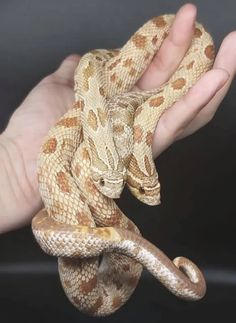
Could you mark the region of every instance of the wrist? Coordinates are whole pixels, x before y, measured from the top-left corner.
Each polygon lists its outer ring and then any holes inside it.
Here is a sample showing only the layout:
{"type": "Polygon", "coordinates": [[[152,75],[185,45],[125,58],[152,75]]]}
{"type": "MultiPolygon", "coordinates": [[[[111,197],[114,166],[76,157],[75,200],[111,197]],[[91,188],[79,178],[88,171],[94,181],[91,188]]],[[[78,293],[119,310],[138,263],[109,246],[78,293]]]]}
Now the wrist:
{"type": "Polygon", "coordinates": [[[28,179],[24,160],[21,152],[14,141],[3,134],[0,135],[0,181],[1,185],[0,192],[0,233],[15,229],[28,223],[41,206],[41,200],[38,191],[31,186],[29,179],[28,179]]]}

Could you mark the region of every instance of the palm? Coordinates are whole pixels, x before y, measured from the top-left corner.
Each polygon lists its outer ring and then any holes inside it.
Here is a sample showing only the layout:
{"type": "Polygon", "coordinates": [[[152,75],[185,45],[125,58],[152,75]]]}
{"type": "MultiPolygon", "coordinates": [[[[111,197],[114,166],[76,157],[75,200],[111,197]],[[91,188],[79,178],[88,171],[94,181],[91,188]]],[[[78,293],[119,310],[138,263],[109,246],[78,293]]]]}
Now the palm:
{"type": "MultiPolygon", "coordinates": [[[[74,97],[72,85],[62,80],[50,76],[41,81],[30,93],[20,107],[20,108],[15,111],[11,119],[5,134],[11,134],[11,137],[22,155],[23,156],[28,177],[36,179],[35,173],[36,169],[36,160],[42,140],[52,126],[59,118],[62,115],[70,108],[73,103],[74,97]]],[[[34,187],[38,186],[36,180],[34,180],[34,187]]]]}

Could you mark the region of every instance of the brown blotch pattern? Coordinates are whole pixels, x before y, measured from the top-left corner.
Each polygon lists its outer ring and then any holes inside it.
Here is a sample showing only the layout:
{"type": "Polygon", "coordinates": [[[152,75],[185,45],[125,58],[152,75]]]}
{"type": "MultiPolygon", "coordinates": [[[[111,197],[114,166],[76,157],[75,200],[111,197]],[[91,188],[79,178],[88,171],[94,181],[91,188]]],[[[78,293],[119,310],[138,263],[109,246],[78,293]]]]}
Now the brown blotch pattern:
{"type": "Polygon", "coordinates": [[[86,150],[88,149],[83,149],[82,154],[82,158],[85,160],[90,160],[88,151],[86,150]]]}
{"type": "Polygon", "coordinates": [[[77,305],[80,305],[80,298],[79,298],[76,296],[72,296],[72,302],[77,305]]]}
{"type": "Polygon", "coordinates": [[[207,58],[211,60],[214,59],[215,52],[214,50],[214,46],[212,45],[208,45],[205,49],[205,54],[207,58]]]}
{"type": "Polygon", "coordinates": [[[76,109],[81,109],[81,111],[83,111],[84,105],[84,100],[82,99],[80,99],[74,103],[73,108],[76,109]]]}
{"type": "Polygon", "coordinates": [[[66,173],[65,173],[61,171],[60,170],[57,174],[57,178],[56,179],[60,189],[63,192],[68,193],[70,192],[70,188],[69,181],[67,177],[66,173]]]}
{"type": "Polygon", "coordinates": [[[80,289],[83,294],[87,295],[89,293],[96,287],[97,283],[97,278],[95,275],[93,278],[86,282],[87,281],[82,281],[82,283],[80,285],[80,289]]]}
{"type": "Polygon", "coordinates": [[[133,76],[137,73],[136,69],[132,67],[129,71],[129,75],[133,76]]]}
{"type": "Polygon", "coordinates": [[[56,202],[55,200],[50,210],[50,215],[54,216],[55,217],[59,214],[63,214],[65,211],[64,205],[60,202],[56,200],[56,202]]]}
{"type": "Polygon", "coordinates": [[[163,33],[162,41],[167,38],[168,34],[169,36],[169,31],[168,33],[167,31],[163,33]]]}
{"type": "Polygon", "coordinates": [[[128,58],[123,62],[123,66],[126,67],[130,67],[133,63],[133,59],[132,58],[128,58]]]}
{"type": "Polygon", "coordinates": [[[124,125],[121,125],[117,124],[119,125],[114,125],[113,127],[113,131],[114,133],[119,135],[124,133],[124,125]]]}
{"type": "Polygon", "coordinates": [[[202,32],[199,28],[195,28],[194,36],[197,38],[200,38],[202,36],[202,32]]]}
{"type": "Polygon", "coordinates": [[[99,87],[99,92],[101,96],[105,97],[105,91],[103,87],[99,87]]]}
{"type": "Polygon", "coordinates": [[[172,82],[172,85],[171,83],[172,88],[176,90],[176,89],[178,90],[182,89],[185,85],[186,84],[186,80],[184,78],[180,78],[172,82]]]}
{"type": "Polygon", "coordinates": [[[101,108],[99,108],[97,109],[98,113],[99,120],[101,124],[103,127],[105,126],[108,119],[107,117],[107,113],[101,108]]]}
{"type": "MultiPolygon", "coordinates": [[[[135,176],[139,178],[139,179],[143,179],[147,177],[146,176],[142,171],[140,168],[137,160],[133,154],[131,154],[130,162],[129,164],[129,168],[131,172],[135,173],[135,176]]],[[[132,185],[133,181],[130,179],[132,178],[127,176],[127,180],[129,177],[129,184],[132,185]]],[[[135,180],[134,183],[137,183],[132,186],[137,187],[138,184],[135,180]]]]}
{"type": "Polygon", "coordinates": [[[102,296],[99,296],[99,297],[96,301],[90,308],[88,312],[88,314],[94,315],[103,304],[103,300],[102,296]]]}
{"type": "Polygon", "coordinates": [[[69,280],[64,280],[64,284],[66,288],[71,288],[72,286],[71,281],[69,280]]]}
{"type": "Polygon", "coordinates": [[[146,46],[147,39],[146,36],[144,36],[140,34],[136,33],[131,39],[134,44],[137,48],[142,49],[146,46]]]}
{"type": "Polygon", "coordinates": [[[145,62],[146,61],[150,58],[151,54],[150,52],[147,52],[144,58],[145,62]]]}
{"type": "Polygon", "coordinates": [[[94,184],[91,178],[89,177],[88,177],[85,182],[86,190],[92,194],[96,194],[97,192],[96,186],[94,184]]]}
{"type": "Polygon", "coordinates": [[[148,158],[146,154],[144,157],[144,160],[145,168],[149,176],[153,175],[152,174],[152,168],[148,158]]]}
{"type": "Polygon", "coordinates": [[[114,226],[120,226],[120,222],[121,222],[123,216],[122,215],[120,210],[118,209],[117,209],[111,214],[112,224],[114,226]]]}
{"type": "Polygon", "coordinates": [[[123,160],[123,162],[126,168],[127,167],[128,167],[130,161],[131,155],[132,154],[128,154],[123,160]]]}
{"type": "Polygon", "coordinates": [[[66,146],[74,147],[74,141],[72,139],[68,138],[64,138],[61,145],[61,147],[62,151],[65,147],[66,146]]]}
{"type": "MultiPolygon", "coordinates": [[[[70,258],[63,258],[63,265],[70,268],[71,267],[73,267],[74,263],[74,259],[70,258]]],[[[60,266],[60,270],[61,270],[64,268],[60,266]]],[[[66,272],[65,267],[63,272],[66,272]]]]}
{"type": "Polygon", "coordinates": [[[58,121],[56,125],[61,126],[63,126],[67,128],[74,127],[79,125],[79,121],[77,117],[73,117],[69,118],[62,118],[62,119],[58,121]]]}
{"type": "Polygon", "coordinates": [[[114,68],[121,62],[121,58],[118,59],[112,63],[112,64],[108,66],[108,70],[112,70],[114,68]]]}
{"type": "MultiPolygon", "coordinates": [[[[112,283],[116,286],[117,290],[120,290],[123,284],[122,283],[122,282],[115,277],[112,279],[112,283]]],[[[117,260],[120,262],[120,259],[117,260]]]]}
{"type": "Polygon", "coordinates": [[[89,78],[93,76],[94,74],[94,67],[92,63],[90,62],[89,62],[87,67],[86,68],[85,67],[83,71],[84,81],[84,90],[87,91],[89,90],[89,78]]]}
{"type": "Polygon", "coordinates": [[[76,164],[74,168],[74,172],[76,176],[76,177],[80,177],[81,171],[81,166],[78,164],[76,164]]]}
{"type": "Polygon", "coordinates": [[[126,272],[130,270],[130,265],[128,264],[124,264],[122,267],[122,269],[126,272]]]}
{"type": "Polygon", "coordinates": [[[163,16],[157,16],[159,17],[154,17],[152,20],[152,21],[156,26],[157,27],[165,27],[167,23],[166,22],[163,16]]]}
{"type": "Polygon", "coordinates": [[[118,296],[117,296],[113,298],[112,305],[113,308],[119,308],[122,304],[122,299],[118,296]]]}
{"type": "Polygon", "coordinates": [[[134,125],[133,131],[134,143],[140,143],[142,140],[143,131],[141,127],[142,126],[137,125],[135,127],[134,125]]]}
{"type": "Polygon", "coordinates": [[[57,146],[57,142],[56,138],[51,138],[49,139],[43,144],[42,149],[43,153],[48,154],[54,153],[56,150],[57,146]]]}
{"type": "Polygon", "coordinates": [[[104,60],[99,56],[95,56],[96,60],[100,61],[104,60]]]}
{"type": "Polygon", "coordinates": [[[155,35],[152,39],[152,44],[155,45],[156,45],[157,41],[158,41],[158,37],[155,35]]]}
{"type": "Polygon", "coordinates": [[[163,96],[159,96],[159,97],[154,98],[150,100],[149,105],[149,106],[154,107],[158,107],[164,102],[164,98],[163,96]]]}
{"type": "Polygon", "coordinates": [[[96,115],[91,109],[88,114],[88,116],[87,121],[89,126],[95,131],[98,129],[98,124],[96,115]]]}
{"type": "Polygon", "coordinates": [[[151,131],[148,131],[146,135],[146,143],[148,147],[149,145],[149,148],[152,144],[152,140],[153,136],[151,131]]]}
{"type": "Polygon", "coordinates": [[[116,78],[116,74],[114,72],[110,77],[111,82],[115,82],[116,78]]]}
{"type": "Polygon", "coordinates": [[[79,225],[88,226],[89,226],[91,225],[91,221],[86,213],[87,212],[80,211],[79,213],[78,211],[77,217],[79,225]]]}
{"type": "Polygon", "coordinates": [[[192,61],[186,66],[187,70],[188,70],[192,69],[195,62],[194,60],[192,61]]]}

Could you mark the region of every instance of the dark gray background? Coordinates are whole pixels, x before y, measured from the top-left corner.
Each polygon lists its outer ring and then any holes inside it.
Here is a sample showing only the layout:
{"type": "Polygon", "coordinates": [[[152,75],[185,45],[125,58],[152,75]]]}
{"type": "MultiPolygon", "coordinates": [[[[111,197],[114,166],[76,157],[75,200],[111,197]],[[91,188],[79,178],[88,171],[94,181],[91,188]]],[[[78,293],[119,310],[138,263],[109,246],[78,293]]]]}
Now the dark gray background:
{"type": "MultiPolygon", "coordinates": [[[[125,212],[137,223],[145,237],[157,245],[172,258],[179,255],[190,257],[203,268],[208,282],[208,293],[204,300],[198,303],[190,304],[179,301],[163,289],[149,274],[145,273],[139,287],[127,305],[116,314],[103,321],[118,322],[123,319],[131,321],[166,322],[174,320],[188,323],[192,314],[191,322],[223,321],[234,322],[231,318],[235,311],[236,299],[236,239],[235,235],[236,225],[235,216],[236,142],[236,85],[235,81],[212,122],[192,136],[175,144],[160,156],[156,162],[159,172],[162,185],[162,205],[157,207],[148,207],[138,202],[126,192],[120,203],[125,212]]],[[[153,16],[165,13],[174,13],[185,1],[86,0],[56,0],[44,1],[20,0],[0,0],[0,128],[4,128],[10,116],[30,90],[40,79],[53,71],[65,56],[71,53],[84,53],[93,48],[111,48],[121,46],[138,27],[153,16]]],[[[59,322],[93,321],[78,313],[69,303],[62,292],[56,272],[56,260],[44,255],[34,241],[30,227],[0,236],[0,316],[3,322],[14,322],[16,318],[21,322],[50,322],[53,318],[59,322]]],[[[193,1],[198,7],[198,18],[208,29],[214,37],[217,49],[227,33],[236,29],[236,4],[235,0],[215,1],[193,1]]]]}

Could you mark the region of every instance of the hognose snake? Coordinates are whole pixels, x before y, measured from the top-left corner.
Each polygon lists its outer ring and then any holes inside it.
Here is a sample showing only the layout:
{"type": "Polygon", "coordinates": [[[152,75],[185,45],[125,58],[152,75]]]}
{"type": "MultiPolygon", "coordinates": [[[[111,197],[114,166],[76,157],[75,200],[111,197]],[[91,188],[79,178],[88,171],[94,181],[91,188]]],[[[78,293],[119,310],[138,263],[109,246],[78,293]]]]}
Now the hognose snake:
{"type": "Polygon", "coordinates": [[[178,68],[169,81],[160,88],[144,92],[131,91],[167,35],[174,17],[172,14],[152,18],[136,32],[121,49],[109,50],[94,50],[84,55],[81,59],[75,73],[75,104],[53,127],[43,142],[38,160],[38,176],[40,192],[46,208],[36,215],[32,222],[32,228],[36,239],[45,252],[58,257],[60,278],[64,289],[69,299],[78,309],[91,315],[104,316],[112,313],[123,305],[132,294],[137,284],[144,266],[175,295],[188,300],[195,300],[203,297],[206,288],[204,278],[199,269],[188,259],[179,256],[172,262],[157,248],[143,238],[134,223],[125,216],[112,199],[119,197],[126,182],[133,194],[140,200],[150,205],[160,204],[160,186],[152,155],[152,137],[157,123],[163,112],[181,98],[212,65],[214,57],[214,49],[211,37],[200,24],[196,22],[195,33],[192,44],[178,68]]]}

